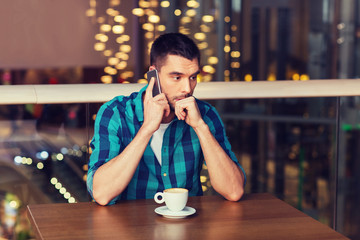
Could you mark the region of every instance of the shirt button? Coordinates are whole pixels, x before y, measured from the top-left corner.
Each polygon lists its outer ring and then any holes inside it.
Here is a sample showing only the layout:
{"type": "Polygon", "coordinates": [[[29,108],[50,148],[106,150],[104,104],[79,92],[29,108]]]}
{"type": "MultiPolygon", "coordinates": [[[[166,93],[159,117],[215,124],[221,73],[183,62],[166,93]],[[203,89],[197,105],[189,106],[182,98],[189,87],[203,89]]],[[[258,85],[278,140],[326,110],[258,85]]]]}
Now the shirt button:
{"type": "Polygon", "coordinates": [[[165,173],[162,175],[165,177],[168,175],[165,173]]]}

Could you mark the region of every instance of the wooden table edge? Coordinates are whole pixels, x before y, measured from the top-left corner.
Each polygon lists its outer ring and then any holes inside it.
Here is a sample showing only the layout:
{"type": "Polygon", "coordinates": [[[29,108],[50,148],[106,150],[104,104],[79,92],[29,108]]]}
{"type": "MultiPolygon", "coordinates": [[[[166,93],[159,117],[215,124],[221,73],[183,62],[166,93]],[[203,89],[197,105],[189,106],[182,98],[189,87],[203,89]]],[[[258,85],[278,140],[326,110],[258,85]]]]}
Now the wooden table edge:
{"type": "Polygon", "coordinates": [[[27,205],[27,215],[29,220],[30,220],[32,228],[34,229],[36,235],[36,239],[44,239],[37,224],[36,223],[36,222],[29,207],[29,205],[27,205]]]}
{"type": "MultiPolygon", "coordinates": [[[[290,204],[276,197],[274,194],[270,193],[252,193],[248,194],[245,194],[238,203],[239,202],[246,201],[252,201],[256,199],[257,201],[270,200],[278,200],[280,201],[288,207],[295,211],[303,217],[310,218],[311,220],[316,222],[330,229],[336,233],[337,234],[341,236],[341,239],[349,239],[349,238],[339,232],[338,232],[329,226],[311,217],[290,204]]],[[[27,215],[35,234],[36,234],[36,239],[44,239],[44,237],[41,233],[41,232],[32,212],[32,207],[44,205],[48,205],[50,204],[29,204],[31,205],[27,205],[27,215]]],[[[206,196],[212,199],[221,198],[225,201],[228,201],[218,195],[214,195],[212,196],[206,196]]],[[[80,202],[75,204],[89,204],[100,206],[95,203],[93,202],[80,202]]],[[[70,203],[51,203],[50,205],[63,205],[63,204],[67,205],[70,203]]],[[[199,198],[199,196],[194,196],[196,197],[191,197],[191,199],[196,200],[194,199],[199,198]]],[[[113,207],[113,205],[109,206],[101,206],[102,207],[106,208],[107,207],[113,207]]],[[[141,201],[152,201],[145,199],[141,199],[141,201]]],[[[127,200],[123,202],[128,202],[134,201],[132,200],[127,200]]],[[[118,203],[121,204],[122,200],[118,203]]],[[[140,200],[133,200],[135,201],[139,201],[140,200]]]]}

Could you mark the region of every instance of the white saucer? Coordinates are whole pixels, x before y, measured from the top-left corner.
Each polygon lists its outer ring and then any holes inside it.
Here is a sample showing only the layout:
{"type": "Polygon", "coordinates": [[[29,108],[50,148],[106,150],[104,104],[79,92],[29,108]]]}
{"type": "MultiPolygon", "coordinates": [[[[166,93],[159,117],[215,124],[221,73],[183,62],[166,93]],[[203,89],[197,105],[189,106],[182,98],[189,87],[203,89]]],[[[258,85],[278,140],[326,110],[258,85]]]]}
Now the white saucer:
{"type": "Polygon", "coordinates": [[[180,218],[184,218],[188,216],[192,215],[197,212],[196,211],[195,209],[191,207],[187,207],[187,205],[182,211],[176,212],[171,211],[166,207],[168,206],[163,206],[155,209],[155,213],[156,213],[163,216],[167,218],[173,218],[177,219],[180,218]]]}

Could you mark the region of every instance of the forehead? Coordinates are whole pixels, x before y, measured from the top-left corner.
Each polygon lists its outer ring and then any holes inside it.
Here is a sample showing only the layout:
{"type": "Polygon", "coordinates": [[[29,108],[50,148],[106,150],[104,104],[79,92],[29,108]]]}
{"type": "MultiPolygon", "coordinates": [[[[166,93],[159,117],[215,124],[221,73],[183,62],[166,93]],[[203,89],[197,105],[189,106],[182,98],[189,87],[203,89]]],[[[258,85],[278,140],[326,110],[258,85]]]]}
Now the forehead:
{"type": "Polygon", "coordinates": [[[170,72],[189,73],[193,74],[199,70],[199,65],[197,57],[191,60],[190,60],[181,56],[175,55],[168,55],[164,60],[160,71],[170,72]]]}

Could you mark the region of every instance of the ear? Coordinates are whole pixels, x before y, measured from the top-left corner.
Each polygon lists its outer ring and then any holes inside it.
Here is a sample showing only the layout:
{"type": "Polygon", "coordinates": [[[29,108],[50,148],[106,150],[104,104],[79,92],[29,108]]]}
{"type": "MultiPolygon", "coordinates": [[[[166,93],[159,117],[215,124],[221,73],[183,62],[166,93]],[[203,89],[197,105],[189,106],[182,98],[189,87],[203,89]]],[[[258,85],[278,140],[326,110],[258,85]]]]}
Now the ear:
{"type": "Polygon", "coordinates": [[[149,67],[149,71],[156,69],[154,65],[152,65],[149,67]]]}

